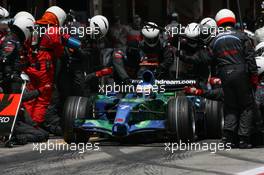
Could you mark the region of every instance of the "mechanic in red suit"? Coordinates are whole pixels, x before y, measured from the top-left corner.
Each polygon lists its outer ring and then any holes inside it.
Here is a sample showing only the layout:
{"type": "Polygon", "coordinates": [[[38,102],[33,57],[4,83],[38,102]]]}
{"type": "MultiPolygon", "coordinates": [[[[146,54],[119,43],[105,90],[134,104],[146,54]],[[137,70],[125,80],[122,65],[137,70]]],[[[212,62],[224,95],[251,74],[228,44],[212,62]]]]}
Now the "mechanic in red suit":
{"type": "Polygon", "coordinates": [[[53,89],[54,82],[55,66],[55,61],[61,57],[64,51],[64,45],[63,41],[69,36],[61,35],[59,31],[59,27],[63,24],[66,18],[66,13],[61,8],[56,6],[51,6],[53,7],[48,8],[40,20],[36,21],[36,26],[42,27],[41,29],[45,28],[45,34],[42,35],[38,33],[38,36],[32,39],[32,43],[35,42],[35,45],[31,44],[28,48],[29,52],[28,57],[29,62],[29,66],[24,70],[29,76],[31,80],[27,88],[30,90],[38,90],[39,94],[38,98],[24,103],[25,108],[32,119],[37,125],[41,125],[45,120],[44,115],[45,117],[46,110],[50,103],[53,89]]]}

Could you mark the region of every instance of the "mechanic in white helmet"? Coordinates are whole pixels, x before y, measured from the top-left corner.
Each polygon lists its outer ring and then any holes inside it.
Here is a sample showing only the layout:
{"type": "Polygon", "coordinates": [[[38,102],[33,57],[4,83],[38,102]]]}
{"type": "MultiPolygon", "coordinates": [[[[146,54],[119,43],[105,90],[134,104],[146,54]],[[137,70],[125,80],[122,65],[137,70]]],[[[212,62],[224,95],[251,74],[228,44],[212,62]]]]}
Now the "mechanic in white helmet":
{"type": "MultiPolygon", "coordinates": [[[[20,15],[15,18],[12,24],[10,24],[10,31],[6,37],[3,44],[0,49],[1,50],[0,55],[1,61],[1,72],[3,76],[3,80],[1,77],[1,85],[5,94],[17,93],[20,94],[23,80],[20,76],[25,65],[23,64],[26,58],[22,54],[25,50],[25,43],[31,42],[32,35],[32,31],[34,27],[35,20],[33,16],[27,12],[22,15],[20,15]]],[[[23,145],[29,142],[41,142],[46,141],[48,137],[48,133],[44,130],[35,128],[33,123],[31,122],[31,118],[24,113],[25,112],[20,111],[15,126],[14,132],[11,139],[12,144],[19,145],[23,145]]],[[[25,101],[37,98],[39,95],[39,90],[32,90],[32,91],[25,89],[23,95],[22,100],[25,101]]]]}
{"type": "Polygon", "coordinates": [[[214,20],[210,18],[206,18],[202,20],[200,24],[196,23],[189,23],[185,29],[185,38],[181,38],[181,44],[180,59],[183,63],[181,67],[180,68],[181,75],[185,77],[186,78],[192,78],[199,79],[202,85],[204,82],[204,86],[206,86],[210,71],[209,67],[207,63],[200,59],[196,59],[195,55],[206,49],[215,34],[214,33],[216,29],[215,28],[216,24],[214,20]]]}
{"type": "Polygon", "coordinates": [[[22,45],[23,47],[24,42],[29,40],[31,36],[31,33],[30,28],[33,29],[34,23],[36,21],[22,17],[16,19],[12,25],[10,25],[10,29],[11,29],[10,33],[6,36],[3,42],[0,46],[1,47],[0,51],[1,69],[1,74],[0,78],[1,86],[3,89],[5,93],[20,93],[21,84],[21,80],[20,76],[22,69],[21,71],[20,58],[20,53],[23,48],[22,45]]]}
{"type": "Polygon", "coordinates": [[[103,65],[100,58],[101,51],[104,47],[105,37],[109,30],[109,23],[108,19],[104,16],[100,15],[96,15],[87,21],[89,21],[88,27],[91,29],[91,33],[86,35],[85,37],[81,38],[82,44],[82,52],[76,57],[80,57],[82,61],[77,74],[75,76],[80,79],[78,87],[79,87],[79,93],[81,96],[90,97],[98,93],[98,87],[99,81],[101,77],[106,76],[112,74],[112,68],[107,65],[103,65]]]}
{"type": "Polygon", "coordinates": [[[160,31],[155,23],[150,22],[144,26],[141,31],[143,37],[143,41],[142,41],[137,45],[133,46],[133,48],[128,47],[125,54],[117,52],[114,53],[113,63],[114,67],[115,75],[115,79],[118,81],[129,82],[129,78],[134,78],[141,77],[141,73],[145,71],[145,69],[152,69],[155,73],[155,78],[169,78],[169,69],[168,69],[173,62],[173,55],[172,48],[168,45],[164,43],[160,40],[160,31]],[[128,71],[132,69],[134,71],[128,71]]]}
{"type": "Polygon", "coordinates": [[[57,6],[52,6],[47,9],[44,14],[40,19],[36,21],[36,25],[40,27],[43,33],[33,31],[34,37],[27,50],[31,51],[28,55],[28,64],[29,66],[24,69],[25,72],[29,77],[31,81],[28,84],[28,90],[39,90],[40,95],[36,100],[32,100],[24,103],[25,108],[28,112],[34,122],[39,126],[45,121],[45,116],[46,110],[50,103],[54,84],[55,64],[56,60],[60,58],[64,51],[64,46],[67,44],[70,37],[59,32],[59,27],[62,26],[66,18],[66,14],[63,9],[57,6]]]}
{"type": "MultiPolygon", "coordinates": [[[[100,62],[100,44],[106,34],[107,34],[109,26],[107,18],[101,15],[97,15],[88,20],[89,22],[87,30],[88,32],[88,28],[90,33],[87,32],[85,35],[75,35],[81,42],[82,48],[77,50],[74,50],[68,47],[65,48],[65,52],[62,59],[60,60],[61,64],[59,72],[58,85],[60,96],[64,99],[60,99],[60,101],[64,101],[68,96],[90,96],[91,88],[87,86],[93,84],[94,88],[93,90],[97,92],[97,87],[96,83],[88,83],[92,81],[97,83],[99,78],[106,74],[110,74],[112,70],[97,68],[101,67],[100,62]],[[98,73],[96,74],[97,71],[102,71],[102,74],[98,73]]],[[[78,28],[80,25],[73,15],[72,9],[68,15],[68,19],[66,27],[74,28],[78,28]]]]}
{"type": "Polygon", "coordinates": [[[251,41],[245,33],[235,30],[234,27],[236,23],[236,18],[234,13],[230,10],[226,9],[222,9],[217,14],[215,19],[219,29],[220,26],[222,32],[217,35],[210,44],[208,50],[203,50],[195,55],[193,56],[193,60],[210,64],[216,64],[218,73],[216,76],[220,78],[222,83],[223,89],[225,95],[224,99],[225,113],[225,124],[223,134],[223,142],[227,143],[231,142],[234,147],[237,143],[233,142],[236,135],[238,135],[240,140],[238,146],[241,148],[251,148],[252,146],[249,141],[250,140],[253,118],[256,111],[256,104],[252,92],[258,84],[258,80],[257,67],[255,57],[255,52],[251,41]],[[238,133],[236,132],[238,128],[238,133]]]}
{"type": "Polygon", "coordinates": [[[215,17],[218,27],[225,27],[225,32],[221,33],[215,38],[211,44],[212,54],[214,56],[217,63],[220,79],[221,79],[225,96],[224,100],[225,112],[225,122],[223,134],[223,142],[233,142],[235,134],[239,136],[239,148],[251,148],[250,139],[252,128],[253,117],[256,115],[256,106],[252,90],[256,88],[258,84],[258,71],[255,56],[255,52],[252,43],[246,34],[240,31],[234,30],[233,28],[236,22],[235,14],[231,10],[223,9],[217,13],[215,17]]]}
{"type": "MultiPolygon", "coordinates": [[[[32,32],[34,25],[35,21],[34,17],[30,14],[24,15],[19,16],[14,19],[13,23],[9,25],[10,27],[10,31],[6,37],[0,49],[1,67],[1,85],[5,94],[17,93],[20,94],[23,81],[20,75],[21,75],[24,65],[23,63],[24,59],[22,59],[23,55],[21,54],[25,49],[25,43],[31,42],[32,32]]],[[[48,133],[43,130],[35,128],[31,121],[30,116],[29,118],[21,111],[18,116],[15,126],[14,132],[11,139],[12,144],[19,145],[23,145],[29,142],[41,142],[46,141],[48,137],[48,133]]],[[[38,90],[28,91],[30,90],[25,90],[22,99],[23,101],[32,99],[37,98],[39,94],[38,90]]]]}

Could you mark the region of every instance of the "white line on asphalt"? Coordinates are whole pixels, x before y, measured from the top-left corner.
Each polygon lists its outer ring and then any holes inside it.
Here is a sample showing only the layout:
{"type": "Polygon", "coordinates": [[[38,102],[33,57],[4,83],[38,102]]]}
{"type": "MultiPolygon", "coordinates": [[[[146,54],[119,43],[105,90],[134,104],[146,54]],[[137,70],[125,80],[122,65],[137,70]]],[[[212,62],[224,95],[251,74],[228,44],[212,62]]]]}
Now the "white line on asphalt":
{"type": "Polygon", "coordinates": [[[256,168],[245,171],[238,173],[236,174],[239,175],[264,175],[264,167],[258,167],[260,168],[256,168]]]}
{"type": "Polygon", "coordinates": [[[148,150],[153,148],[147,147],[129,147],[125,148],[122,148],[119,150],[125,154],[128,154],[136,152],[138,152],[148,150]]]}

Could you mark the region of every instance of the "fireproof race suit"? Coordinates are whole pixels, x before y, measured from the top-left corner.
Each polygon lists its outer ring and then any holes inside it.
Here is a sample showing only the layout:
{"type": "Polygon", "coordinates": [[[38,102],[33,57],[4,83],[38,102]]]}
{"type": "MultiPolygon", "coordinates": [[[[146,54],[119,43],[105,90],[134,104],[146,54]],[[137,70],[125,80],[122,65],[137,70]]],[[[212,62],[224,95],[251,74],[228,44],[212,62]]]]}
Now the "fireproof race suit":
{"type": "Polygon", "coordinates": [[[0,64],[0,79],[1,87],[5,94],[6,93],[20,93],[22,81],[20,77],[21,70],[20,61],[20,57],[19,53],[21,48],[20,46],[21,46],[19,39],[15,34],[11,33],[6,36],[5,37],[1,45],[0,46],[1,47],[0,52],[0,59],[1,63],[0,64]]]}
{"type": "Polygon", "coordinates": [[[40,39],[37,53],[31,48],[27,48],[30,50],[28,56],[29,66],[24,70],[31,80],[27,88],[30,90],[39,90],[40,95],[36,99],[23,103],[26,109],[34,122],[39,123],[44,122],[45,118],[44,118],[47,108],[50,103],[51,98],[53,89],[54,81],[55,66],[54,64],[55,60],[61,57],[63,53],[63,49],[62,36],[57,31],[60,30],[56,27],[49,27],[47,32],[42,36],[41,35],[40,39]]]}
{"type": "Polygon", "coordinates": [[[253,49],[252,43],[248,37],[242,32],[231,29],[217,35],[214,39],[210,45],[210,50],[202,50],[194,55],[191,59],[194,61],[207,63],[212,62],[216,63],[217,67],[217,72],[222,82],[223,91],[225,95],[224,100],[225,119],[224,132],[224,137],[232,139],[235,132],[238,128],[238,134],[243,141],[248,142],[249,137],[251,133],[253,118],[256,111],[255,108],[256,107],[253,92],[253,88],[257,83],[256,79],[257,71],[257,64],[256,66],[254,47],[253,49]]]}
{"type": "Polygon", "coordinates": [[[151,47],[146,44],[143,41],[138,44],[134,43],[133,46],[128,46],[125,53],[120,50],[114,51],[113,56],[113,63],[115,74],[119,80],[124,81],[130,78],[134,78],[139,77],[141,72],[145,69],[145,66],[141,66],[147,62],[151,65],[151,63],[156,64],[156,74],[157,78],[169,78],[168,75],[168,67],[172,64],[173,60],[173,52],[171,47],[160,42],[154,47],[151,47]]]}

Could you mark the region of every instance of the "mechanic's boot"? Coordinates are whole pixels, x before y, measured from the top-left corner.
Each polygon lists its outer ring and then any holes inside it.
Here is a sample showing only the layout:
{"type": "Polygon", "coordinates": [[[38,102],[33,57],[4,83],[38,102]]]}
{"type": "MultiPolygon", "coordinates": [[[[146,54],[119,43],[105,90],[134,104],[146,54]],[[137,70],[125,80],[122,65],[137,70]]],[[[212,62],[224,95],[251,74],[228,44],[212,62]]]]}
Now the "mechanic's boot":
{"type": "Polygon", "coordinates": [[[241,149],[250,149],[254,146],[250,143],[249,139],[250,140],[248,137],[242,137],[241,135],[239,145],[240,150],[241,149]]]}
{"type": "Polygon", "coordinates": [[[29,142],[27,142],[27,138],[25,136],[21,135],[17,135],[11,139],[11,142],[15,145],[25,145],[29,142]]]}
{"type": "Polygon", "coordinates": [[[238,148],[238,144],[235,142],[234,135],[232,132],[228,131],[224,131],[223,136],[221,140],[222,143],[224,144],[225,148],[231,148],[229,147],[234,148],[238,148]]]}
{"type": "Polygon", "coordinates": [[[229,149],[230,147],[233,148],[238,148],[238,145],[232,141],[232,138],[222,137],[221,142],[222,143],[223,143],[226,149],[229,149]]]}

